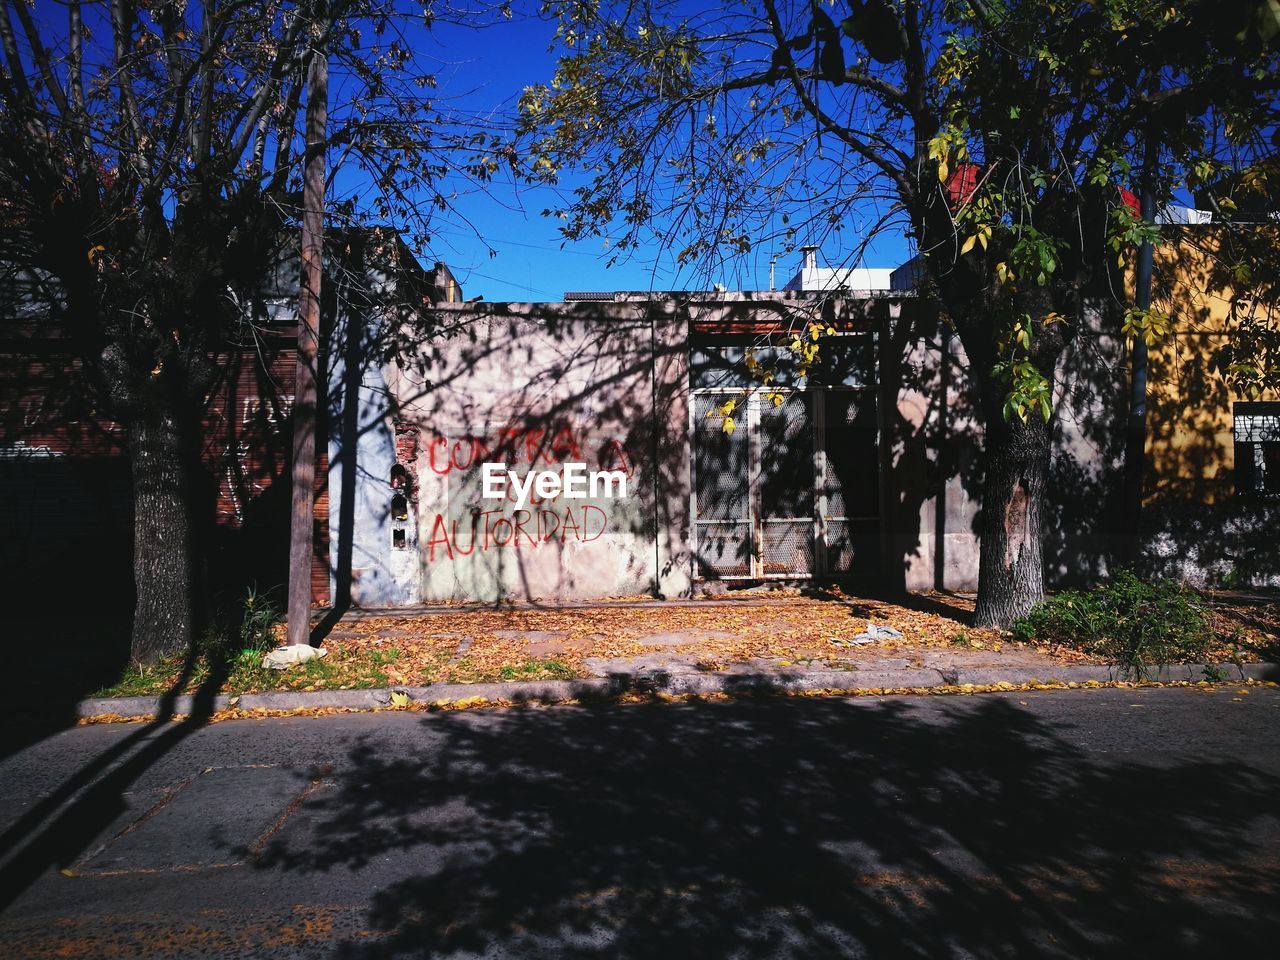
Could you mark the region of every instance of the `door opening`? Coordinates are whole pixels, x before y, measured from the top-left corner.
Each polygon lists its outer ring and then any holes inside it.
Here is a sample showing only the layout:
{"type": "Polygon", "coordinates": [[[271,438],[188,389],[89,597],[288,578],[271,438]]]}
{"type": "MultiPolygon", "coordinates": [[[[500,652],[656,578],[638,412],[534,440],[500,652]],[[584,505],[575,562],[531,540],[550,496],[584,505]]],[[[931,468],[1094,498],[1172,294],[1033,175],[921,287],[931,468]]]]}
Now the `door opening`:
{"type": "Polygon", "coordinates": [[[874,575],[878,566],[880,536],[879,435],[872,333],[830,337],[817,367],[803,378],[788,367],[789,352],[755,341],[719,339],[695,346],[691,365],[694,542],[697,579],[755,580],[874,575]],[[747,372],[747,350],[756,366],[774,372],[774,380],[765,389],[747,372]],[[732,400],[735,430],[725,433],[723,408],[732,400]]]}

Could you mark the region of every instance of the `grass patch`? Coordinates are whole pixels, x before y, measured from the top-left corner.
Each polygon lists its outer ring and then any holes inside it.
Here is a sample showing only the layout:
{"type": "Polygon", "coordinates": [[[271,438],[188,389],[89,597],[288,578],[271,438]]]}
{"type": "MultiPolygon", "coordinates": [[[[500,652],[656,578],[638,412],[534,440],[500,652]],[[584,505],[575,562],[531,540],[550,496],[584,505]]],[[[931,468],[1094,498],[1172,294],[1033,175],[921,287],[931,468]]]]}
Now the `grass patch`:
{"type": "Polygon", "coordinates": [[[146,666],[134,664],[129,665],[117,682],[95,692],[90,696],[99,697],[158,696],[169,690],[177,680],[182,664],[182,658],[168,657],[146,666]]]}
{"type": "MultiPolygon", "coordinates": [[[[232,695],[273,690],[367,689],[387,687],[407,681],[402,675],[391,676],[390,672],[405,659],[405,652],[398,647],[358,648],[330,647],[328,656],[307,661],[285,670],[264,669],[261,665],[263,651],[245,648],[220,663],[217,651],[207,649],[201,653],[180,693],[194,693],[209,679],[211,666],[216,663],[227,674],[218,692],[232,695]]],[[[164,658],[149,666],[131,666],[117,682],[92,695],[98,697],[158,696],[171,691],[179,681],[185,657],[176,655],[164,658]]],[[[409,678],[414,684],[435,682],[441,663],[417,664],[416,675],[409,678]]]]}
{"type": "Polygon", "coordinates": [[[1206,660],[1215,639],[1207,608],[1195,591],[1171,580],[1146,581],[1125,570],[1093,590],[1065,590],[1039,604],[1013,626],[1014,639],[1057,644],[1118,663],[1124,675],[1138,680],[1150,666],[1206,660]]]}
{"type": "Polygon", "coordinates": [[[538,659],[532,658],[516,663],[502,665],[497,672],[497,679],[504,681],[539,680],[568,680],[577,678],[577,672],[567,664],[554,659],[538,659]]]}

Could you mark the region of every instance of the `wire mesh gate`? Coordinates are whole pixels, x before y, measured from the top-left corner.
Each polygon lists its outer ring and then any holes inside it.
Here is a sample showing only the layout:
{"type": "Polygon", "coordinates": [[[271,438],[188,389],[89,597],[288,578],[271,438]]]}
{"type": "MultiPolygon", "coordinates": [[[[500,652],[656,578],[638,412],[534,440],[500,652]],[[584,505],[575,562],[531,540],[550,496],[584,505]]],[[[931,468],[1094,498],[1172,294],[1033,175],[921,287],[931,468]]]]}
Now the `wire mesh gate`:
{"type": "Polygon", "coordinates": [[[858,343],[857,363],[836,371],[837,384],[777,388],[778,401],[757,391],[744,398],[738,375],[726,375],[742,351],[734,346],[702,347],[695,353],[691,413],[694,462],[693,505],[697,575],[704,579],[759,579],[870,574],[876,571],[879,548],[879,478],[878,423],[869,343],[858,343]],[[717,411],[729,399],[736,400],[735,431],[726,434],[717,411]],[[707,375],[715,367],[719,377],[707,375]]]}

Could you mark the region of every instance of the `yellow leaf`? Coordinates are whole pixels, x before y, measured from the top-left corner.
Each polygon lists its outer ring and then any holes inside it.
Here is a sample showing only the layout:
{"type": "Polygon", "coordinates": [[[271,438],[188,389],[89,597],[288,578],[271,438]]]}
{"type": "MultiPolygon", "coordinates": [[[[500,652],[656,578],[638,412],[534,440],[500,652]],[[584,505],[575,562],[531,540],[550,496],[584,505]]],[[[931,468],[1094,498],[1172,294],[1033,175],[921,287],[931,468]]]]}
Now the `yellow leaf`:
{"type": "Polygon", "coordinates": [[[976,236],[970,236],[964,242],[961,249],[961,255],[969,253],[973,248],[976,242],[977,238],[976,236]]]}
{"type": "Polygon", "coordinates": [[[938,165],[938,172],[939,180],[945,182],[949,173],[949,168],[946,160],[941,160],[938,165]]]}
{"type": "Polygon", "coordinates": [[[398,708],[407,707],[410,699],[407,694],[399,691],[393,691],[390,696],[390,700],[391,706],[398,708]]]}
{"type": "Polygon", "coordinates": [[[726,417],[722,425],[722,429],[725,434],[730,435],[735,431],[736,427],[734,420],[730,417],[726,417]]]}

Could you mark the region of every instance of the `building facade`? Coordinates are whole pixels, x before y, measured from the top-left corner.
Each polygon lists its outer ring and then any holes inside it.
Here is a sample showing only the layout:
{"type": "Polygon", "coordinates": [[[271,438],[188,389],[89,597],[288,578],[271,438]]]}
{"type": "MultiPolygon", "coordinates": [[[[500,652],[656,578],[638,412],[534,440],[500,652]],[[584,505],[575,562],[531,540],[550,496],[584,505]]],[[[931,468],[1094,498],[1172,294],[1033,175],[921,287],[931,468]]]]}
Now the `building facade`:
{"type": "MultiPolygon", "coordinates": [[[[435,307],[410,359],[388,364],[349,356],[359,367],[337,373],[352,389],[331,395],[329,540],[335,553],[334,596],[368,607],[460,601],[575,599],[643,595],[672,597],[762,583],[840,580],[855,589],[976,589],[981,478],[980,435],[961,346],[927,299],[899,277],[872,277],[882,289],[672,294],[573,295],[562,303],[459,303],[435,307]],[[497,462],[518,476],[574,463],[627,476],[626,497],[494,499],[482,495],[482,464],[497,462]],[[818,323],[825,332],[816,366],[800,377],[778,344],[818,323]]],[[[1203,584],[1280,585],[1280,560],[1267,532],[1278,518],[1270,490],[1280,445],[1274,397],[1238,403],[1209,366],[1210,323],[1226,323],[1220,307],[1193,317],[1184,306],[1171,341],[1154,351],[1142,569],[1203,584]]],[[[1051,500],[1046,507],[1046,565],[1051,584],[1080,583],[1106,574],[1121,552],[1124,427],[1127,410],[1127,347],[1115,321],[1098,308],[1065,357],[1057,386],[1057,427],[1051,500]]],[[[815,263],[809,250],[792,288],[815,263]]]]}
{"type": "MultiPolygon", "coordinates": [[[[912,264],[891,276],[819,274],[809,250],[788,290],[757,292],[573,295],[558,303],[469,303],[447,268],[423,271],[401,247],[389,243],[398,265],[361,260],[359,291],[334,270],[322,354],[327,400],[317,502],[315,600],[322,604],[394,607],[437,602],[681,596],[761,584],[838,580],[853,589],[972,590],[977,586],[982,440],[961,347],[930,301],[916,292],[912,264]],[[497,463],[520,478],[573,465],[625,479],[625,486],[575,498],[551,491],[485,496],[485,463],[497,463]],[[819,329],[822,347],[809,370],[798,370],[785,342],[819,329]]],[[[1213,366],[1214,346],[1231,335],[1230,293],[1182,259],[1164,264],[1178,302],[1174,336],[1152,351],[1143,571],[1211,584],[1280,585],[1280,556],[1271,534],[1280,518],[1280,397],[1233,398],[1213,366]]],[[[128,592],[130,522],[128,476],[114,425],[62,403],[55,374],[71,362],[12,301],[3,386],[12,397],[0,448],[6,582],[85,583],[128,592]]],[[[288,520],[288,418],[294,357],[290,326],[295,285],[286,277],[265,301],[266,339],[226,353],[226,378],[209,405],[205,458],[225,563],[265,586],[283,579],[288,520]]],[[[1056,446],[1045,523],[1046,568],[1051,585],[1105,576],[1119,554],[1128,354],[1115,321],[1098,309],[1070,348],[1057,381],[1056,446]]]]}

